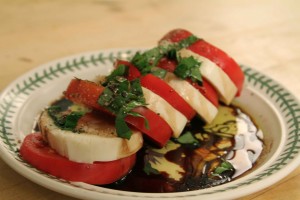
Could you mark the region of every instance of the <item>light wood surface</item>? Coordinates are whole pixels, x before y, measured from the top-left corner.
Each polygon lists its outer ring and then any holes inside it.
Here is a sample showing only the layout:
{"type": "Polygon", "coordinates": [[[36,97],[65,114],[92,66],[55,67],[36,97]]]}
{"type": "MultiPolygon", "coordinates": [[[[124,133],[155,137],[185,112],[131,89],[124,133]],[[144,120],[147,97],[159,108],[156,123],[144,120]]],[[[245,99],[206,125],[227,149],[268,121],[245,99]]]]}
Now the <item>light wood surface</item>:
{"type": "MultiPolygon", "coordinates": [[[[111,48],[128,47],[149,47],[154,46],[159,38],[169,30],[180,27],[188,29],[227,52],[239,62],[257,69],[275,79],[286,87],[300,99],[300,63],[300,1],[294,0],[275,1],[267,0],[251,0],[247,1],[229,0],[198,1],[194,0],[166,0],[162,1],[158,0],[145,1],[133,0],[122,1],[94,0],[81,1],[77,0],[46,1],[38,0],[0,0],[0,91],[16,78],[29,70],[54,59],[86,51],[111,48]]],[[[65,200],[72,198],[59,194],[44,188],[24,178],[11,169],[0,158],[0,199],[11,200],[23,199],[42,200],[58,199],[65,200]]],[[[243,200],[279,199],[300,199],[300,166],[288,176],[276,184],[257,193],[241,198],[243,200]]]]}

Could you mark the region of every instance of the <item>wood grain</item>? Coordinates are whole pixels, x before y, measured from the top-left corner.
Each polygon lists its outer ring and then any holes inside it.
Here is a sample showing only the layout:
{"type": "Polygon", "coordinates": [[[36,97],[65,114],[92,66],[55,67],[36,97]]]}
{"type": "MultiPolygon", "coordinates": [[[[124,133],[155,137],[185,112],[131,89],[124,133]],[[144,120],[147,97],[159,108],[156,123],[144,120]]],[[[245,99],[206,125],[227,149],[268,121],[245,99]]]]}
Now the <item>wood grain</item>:
{"type": "MultiPolygon", "coordinates": [[[[292,0],[249,0],[245,1],[231,0],[194,1],[190,0],[181,1],[177,0],[152,0],[148,1],[130,0],[125,1],[117,0],[89,0],[85,1],[75,0],[48,1],[44,0],[0,0],[0,69],[0,91],[16,78],[43,63],[69,55],[99,49],[127,47],[149,47],[154,46],[159,38],[165,33],[171,29],[179,27],[188,29],[224,50],[239,62],[255,68],[277,80],[287,88],[300,100],[300,86],[299,82],[300,68],[300,1],[292,0]]],[[[12,200],[21,199],[43,200],[58,199],[66,200],[72,198],[53,192],[27,180],[18,174],[0,160],[0,199],[12,200]]],[[[241,198],[241,200],[284,199],[290,196],[294,199],[300,199],[300,168],[297,168],[294,172],[276,184],[259,192],[241,198]]]]}

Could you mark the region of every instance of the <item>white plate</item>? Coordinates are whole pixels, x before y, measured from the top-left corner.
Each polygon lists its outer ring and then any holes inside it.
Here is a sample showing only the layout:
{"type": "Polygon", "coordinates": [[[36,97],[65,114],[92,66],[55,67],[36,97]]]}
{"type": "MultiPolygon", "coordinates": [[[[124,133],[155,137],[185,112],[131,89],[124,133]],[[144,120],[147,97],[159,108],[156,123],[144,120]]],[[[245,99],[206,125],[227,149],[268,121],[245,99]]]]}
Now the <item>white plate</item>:
{"type": "Polygon", "coordinates": [[[260,161],[252,171],[244,176],[226,184],[206,189],[194,191],[175,193],[142,193],[118,191],[81,183],[73,183],[55,178],[32,167],[20,158],[18,151],[21,142],[26,135],[31,132],[35,118],[44,107],[61,95],[71,78],[76,77],[87,79],[92,79],[99,74],[107,75],[112,69],[112,63],[117,58],[125,59],[132,56],[137,49],[115,49],[102,51],[84,53],[48,63],[37,68],[20,77],[9,85],[2,93],[0,97],[0,150],[2,159],[20,174],[37,183],[52,190],[71,196],[83,199],[148,199],[159,198],[164,199],[171,198],[200,199],[234,199],[255,192],[271,185],[285,176],[298,166],[300,159],[300,140],[299,136],[300,124],[300,107],[296,98],[274,80],[248,67],[242,66],[246,76],[246,85],[242,94],[235,102],[251,115],[263,130],[266,143],[264,154],[260,161]]]}

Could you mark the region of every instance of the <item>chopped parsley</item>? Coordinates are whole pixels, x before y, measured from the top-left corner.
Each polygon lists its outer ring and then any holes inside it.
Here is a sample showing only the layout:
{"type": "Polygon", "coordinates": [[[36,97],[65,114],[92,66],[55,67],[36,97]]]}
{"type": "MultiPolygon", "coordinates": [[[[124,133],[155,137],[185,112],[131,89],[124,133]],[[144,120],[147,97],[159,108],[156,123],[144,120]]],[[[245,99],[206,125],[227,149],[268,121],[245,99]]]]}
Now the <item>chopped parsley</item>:
{"type": "Polygon", "coordinates": [[[75,129],[77,125],[78,121],[85,113],[86,112],[78,111],[73,111],[69,113],[63,112],[62,113],[62,108],[59,106],[52,106],[47,109],[49,115],[54,121],[55,125],[64,130],[67,130],[75,132],[75,129]]]}
{"type": "MultiPolygon", "coordinates": [[[[145,106],[146,104],[141,86],[139,78],[132,81],[127,80],[124,76],[111,76],[110,81],[105,84],[107,84],[103,92],[100,96],[98,100],[98,104],[104,107],[114,114],[116,115],[115,123],[117,135],[123,138],[130,139],[132,132],[126,123],[125,118],[128,114],[136,117],[144,117],[141,115],[131,110],[137,107],[141,106],[145,106]]],[[[145,123],[146,128],[149,128],[147,119],[145,123]]]]}

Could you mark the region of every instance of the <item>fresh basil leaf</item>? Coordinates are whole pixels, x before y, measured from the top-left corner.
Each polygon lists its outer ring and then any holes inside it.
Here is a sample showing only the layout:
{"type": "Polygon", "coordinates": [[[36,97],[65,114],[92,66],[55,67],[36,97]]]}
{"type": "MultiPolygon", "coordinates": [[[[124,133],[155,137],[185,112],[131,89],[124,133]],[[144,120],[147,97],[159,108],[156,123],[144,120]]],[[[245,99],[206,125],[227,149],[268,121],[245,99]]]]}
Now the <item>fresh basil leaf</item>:
{"type": "Polygon", "coordinates": [[[190,36],[182,40],[178,43],[178,47],[176,47],[180,49],[185,48],[196,42],[199,38],[193,35],[190,36]]]}
{"type": "Polygon", "coordinates": [[[132,134],[132,133],[131,129],[130,129],[125,121],[125,119],[126,115],[124,114],[118,114],[116,117],[115,121],[116,131],[118,136],[122,138],[129,139],[130,139],[130,138],[132,134]]]}
{"type": "Polygon", "coordinates": [[[125,121],[125,117],[129,114],[133,114],[131,110],[136,107],[145,105],[145,98],[143,97],[143,93],[139,78],[130,82],[126,78],[119,76],[114,76],[108,83],[105,89],[98,99],[98,103],[116,115],[116,119],[115,123],[117,131],[118,136],[124,138],[130,139],[132,133],[125,121]]]}
{"type": "Polygon", "coordinates": [[[167,72],[166,70],[159,68],[153,68],[151,72],[152,75],[153,73],[153,75],[158,77],[162,79],[166,76],[167,72]]]}
{"type": "MultiPolygon", "coordinates": [[[[138,98],[143,97],[143,93],[142,88],[140,81],[140,79],[136,79],[132,81],[131,82],[131,89],[132,93],[138,97],[138,98]]],[[[144,99],[139,99],[142,100],[144,99]]],[[[143,100],[142,102],[144,102],[143,100]]]]}
{"type": "Polygon", "coordinates": [[[63,128],[67,130],[69,130],[73,131],[76,127],[79,120],[83,115],[85,113],[81,112],[71,112],[70,114],[65,117],[65,123],[63,128]]]}
{"type": "Polygon", "coordinates": [[[113,99],[113,93],[110,89],[106,87],[103,91],[98,100],[98,104],[103,105],[101,106],[107,107],[112,103],[113,99]]]}
{"type": "Polygon", "coordinates": [[[167,54],[167,57],[172,60],[176,60],[177,58],[177,52],[175,48],[174,49],[170,49],[167,54]]]}
{"type": "Polygon", "coordinates": [[[144,52],[143,53],[137,52],[134,56],[131,61],[139,70],[143,75],[151,72],[151,69],[157,65],[160,59],[166,56],[174,58],[176,58],[176,51],[181,50],[179,49],[185,48],[189,46],[198,40],[198,38],[192,35],[187,38],[184,39],[177,43],[173,43],[165,46],[161,45],[144,52]]]}
{"type": "Polygon", "coordinates": [[[158,170],[153,168],[152,167],[150,163],[148,162],[147,161],[144,165],[144,169],[143,167],[144,172],[148,175],[153,174],[160,174],[158,170]]]}
{"type": "Polygon", "coordinates": [[[63,114],[62,111],[61,107],[57,106],[52,106],[48,108],[47,111],[49,115],[53,120],[55,124],[55,125],[64,130],[67,130],[74,131],[80,118],[85,114],[85,112],[81,112],[75,111],[76,112],[71,112],[68,114],[63,114]]]}
{"type": "Polygon", "coordinates": [[[191,56],[186,58],[181,58],[180,57],[179,62],[175,70],[174,69],[174,74],[178,77],[182,78],[183,79],[190,78],[195,82],[197,81],[201,83],[202,81],[202,75],[201,77],[200,69],[201,63],[191,56]]]}
{"type": "Polygon", "coordinates": [[[234,170],[234,168],[230,162],[224,160],[220,165],[221,166],[216,167],[213,173],[213,175],[214,175],[218,176],[222,174],[223,172],[228,171],[234,170]]]}
{"type": "Polygon", "coordinates": [[[106,81],[102,84],[105,86],[108,85],[106,84],[115,78],[115,77],[120,76],[126,76],[128,73],[128,66],[127,66],[123,64],[122,64],[118,66],[119,67],[115,69],[110,75],[106,77],[106,81]]]}
{"type": "Polygon", "coordinates": [[[199,142],[193,135],[190,131],[188,131],[186,132],[178,138],[177,137],[177,142],[181,143],[182,144],[199,144],[199,142]]]}

